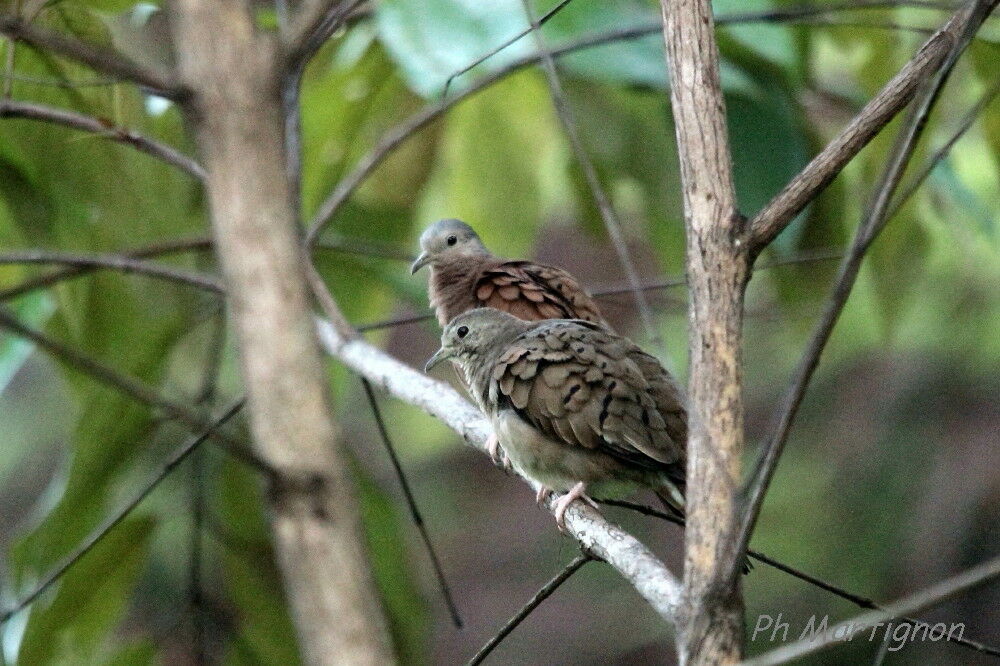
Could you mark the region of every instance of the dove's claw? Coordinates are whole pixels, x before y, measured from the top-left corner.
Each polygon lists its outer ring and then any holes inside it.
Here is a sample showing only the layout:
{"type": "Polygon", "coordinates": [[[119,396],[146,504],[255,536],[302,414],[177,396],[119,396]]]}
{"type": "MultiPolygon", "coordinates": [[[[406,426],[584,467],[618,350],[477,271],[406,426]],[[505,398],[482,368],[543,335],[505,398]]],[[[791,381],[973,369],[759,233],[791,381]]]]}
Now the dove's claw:
{"type": "Polygon", "coordinates": [[[565,519],[565,514],[570,504],[575,500],[580,499],[597,509],[597,504],[590,498],[585,493],[586,488],[584,482],[579,482],[564,495],[557,500],[554,511],[557,525],[560,531],[566,532],[565,519]]]}
{"type": "Polygon", "coordinates": [[[536,502],[541,505],[547,500],[553,491],[545,486],[540,486],[536,492],[536,502]]]}
{"type": "Polygon", "coordinates": [[[506,471],[510,471],[512,467],[510,462],[503,448],[500,446],[498,438],[494,432],[488,437],[485,447],[493,463],[506,471]]]}

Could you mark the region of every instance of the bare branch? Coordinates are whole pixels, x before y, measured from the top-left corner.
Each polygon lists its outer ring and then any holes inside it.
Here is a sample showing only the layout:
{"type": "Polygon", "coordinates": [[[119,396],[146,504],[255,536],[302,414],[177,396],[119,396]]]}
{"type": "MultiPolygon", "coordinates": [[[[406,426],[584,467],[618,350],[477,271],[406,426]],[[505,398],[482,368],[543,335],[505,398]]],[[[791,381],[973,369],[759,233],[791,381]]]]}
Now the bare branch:
{"type": "Polygon", "coordinates": [[[918,50],[914,56],[852,120],[844,130],[832,141],[759,212],[754,217],[750,223],[751,254],[756,257],[840,172],[848,162],[878,134],[914,96],[919,86],[938,69],[955,44],[964,23],[965,11],[960,10],[918,50]]]}
{"type": "Polygon", "coordinates": [[[88,44],[62,34],[37,27],[18,18],[3,14],[0,18],[0,33],[36,48],[46,50],[82,63],[101,73],[122,78],[147,88],[159,96],[176,101],[183,101],[188,92],[180,87],[171,75],[149,69],[134,62],[117,52],[94,45],[88,44]]]}
{"type": "MultiPolygon", "coordinates": [[[[165,397],[143,383],[41,332],[24,325],[4,307],[0,307],[0,327],[34,343],[42,350],[92,378],[113,388],[137,402],[159,410],[168,416],[194,429],[205,428],[208,421],[194,409],[165,397]]],[[[273,476],[273,469],[261,460],[238,439],[225,434],[213,432],[211,437],[235,458],[247,464],[267,476],[273,476]]]]}
{"type": "Polygon", "coordinates": [[[218,294],[224,293],[223,287],[215,278],[200,274],[185,271],[121,255],[111,254],[82,254],[32,249],[31,250],[4,252],[0,253],[0,265],[9,264],[59,264],[77,268],[116,270],[128,274],[136,274],[149,276],[184,285],[191,286],[218,294]]]}
{"type": "Polygon", "coordinates": [[[998,0],[975,0],[955,16],[960,16],[955,39],[941,70],[912,109],[898,136],[891,155],[856,233],[850,250],[841,265],[835,283],[820,319],[808,343],[784,398],[776,423],[763,448],[756,466],[746,483],[742,493],[746,499],[728,564],[731,575],[735,575],[742,552],[747,548],[765,497],[804,395],[835,325],[848,300],[867,250],[888,221],[889,204],[908,164],[931,110],[957,59],[998,0]]]}
{"type": "Polygon", "coordinates": [[[888,605],[882,610],[869,612],[833,626],[826,632],[786,645],[745,662],[747,666],[770,666],[789,662],[843,641],[843,636],[874,628],[886,622],[933,606],[988,582],[1000,576],[1000,557],[996,557],[963,573],[888,605]]]}
{"type": "Polygon", "coordinates": [[[303,27],[301,34],[291,39],[295,40],[286,46],[286,53],[285,57],[287,70],[297,77],[309,61],[337,29],[358,15],[358,11],[367,0],[343,0],[339,3],[334,0],[325,12],[320,11],[315,15],[316,20],[312,25],[303,27]]]}
{"type": "MultiPolygon", "coordinates": [[[[852,603],[863,609],[876,610],[883,609],[874,600],[852,592],[771,557],[753,549],[748,549],[747,555],[755,560],[852,603]]],[[[681,518],[639,503],[614,499],[595,499],[598,503],[627,509],[684,527],[685,521],[681,518]]],[[[992,656],[1000,657],[1000,649],[970,639],[948,637],[948,641],[975,651],[992,656]]],[[[899,621],[916,626],[924,625],[928,622],[912,617],[901,617],[899,621]]]]}
{"type": "MultiPolygon", "coordinates": [[[[561,0],[558,4],[544,14],[535,23],[529,19],[530,26],[488,52],[463,68],[452,73],[446,80],[441,93],[442,99],[447,98],[450,87],[453,81],[508,47],[546,23],[566,7],[573,0],[561,0]]],[[[530,18],[531,12],[529,6],[528,10],[530,18]]]]}
{"type": "MultiPolygon", "coordinates": [[[[207,237],[193,237],[170,240],[126,251],[121,254],[104,256],[116,258],[109,264],[88,262],[57,270],[30,278],[15,286],[0,290],[0,302],[4,302],[38,289],[47,287],[62,281],[85,275],[103,268],[115,268],[119,261],[131,259],[135,260],[186,252],[205,252],[213,249],[213,241],[207,237]]],[[[315,246],[315,250],[338,252],[396,260],[412,261],[412,259],[402,259],[406,255],[380,245],[343,237],[330,241],[322,241],[315,246]]],[[[145,268],[156,265],[145,263],[142,269],[135,272],[147,272],[145,268]]],[[[33,250],[25,252],[47,253],[47,250],[33,250]]],[[[157,267],[157,271],[162,273],[162,267],[157,267]]],[[[92,255],[76,255],[82,257],[92,255]]]]}
{"type": "Polygon", "coordinates": [[[97,135],[115,142],[130,146],[174,166],[200,180],[204,178],[204,171],[197,162],[169,146],[150,139],[126,128],[117,127],[107,121],[71,111],[33,103],[10,100],[2,100],[0,104],[0,118],[12,117],[46,121],[97,135]]]}
{"type": "Polygon", "coordinates": [[[371,408],[380,435],[404,494],[405,500],[414,523],[428,553],[443,598],[454,625],[458,628],[462,628],[463,622],[432,540],[425,524],[389,433],[381,413],[377,400],[370,383],[366,378],[360,378],[365,394],[371,408]]]}
{"type": "Polygon", "coordinates": [[[217,417],[208,422],[201,432],[189,440],[165,462],[161,468],[134,498],[128,502],[59,563],[38,585],[20,601],[0,616],[0,625],[31,604],[54,584],[132,512],[169,474],[219,428],[235,415],[243,407],[244,401],[241,397],[230,405],[217,417]]]}
{"type": "MultiPolygon", "coordinates": [[[[360,185],[389,155],[419,131],[429,125],[454,106],[524,68],[540,62],[541,54],[532,54],[516,60],[477,81],[452,97],[427,106],[387,131],[338,183],[320,205],[307,225],[307,242],[312,246],[327,223],[360,185]]],[[[662,31],[662,23],[656,22],[618,29],[580,38],[572,42],[549,49],[551,56],[557,58],[577,51],[622,41],[637,39],[662,31]]],[[[782,22],[794,20],[799,17],[857,8],[857,3],[852,2],[826,7],[814,7],[783,11],[724,14],[717,17],[717,25],[727,25],[758,22],[782,22]]],[[[864,6],[897,6],[899,2],[868,3],[864,6]]],[[[943,4],[915,3],[930,8],[939,8],[943,4]]]]}
{"type": "Polygon", "coordinates": [[[574,574],[586,564],[593,561],[593,557],[585,553],[578,556],[571,561],[555,576],[549,581],[513,616],[504,625],[468,662],[468,666],[477,666],[525,619],[543,602],[574,574]]]}
{"type": "Polygon", "coordinates": [[[886,215],[886,219],[892,219],[899,210],[915,193],[938,165],[950,152],[954,146],[970,128],[1000,92],[1000,78],[990,88],[985,91],[975,105],[966,114],[950,138],[928,158],[926,162],[897,195],[893,201],[890,209],[886,215]]]}
{"type": "MultiPolygon", "coordinates": [[[[358,338],[345,338],[335,326],[324,320],[316,320],[321,342],[328,353],[342,361],[350,369],[394,396],[440,419],[459,434],[467,443],[485,453],[485,443],[492,430],[488,421],[480,412],[448,385],[420,373],[358,338]]],[[[662,562],[636,539],[586,505],[577,502],[571,504],[566,514],[566,523],[570,533],[584,549],[613,566],[659,614],[669,621],[674,621],[679,600],[680,586],[678,581],[662,562]]]]}
{"type": "Polygon", "coordinates": [[[733,663],[741,660],[744,648],[743,607],[739,577],[725,577],[727,541],[735,529],[737,490],[743,447],[742,325],[744,289],[749,276],[749,265],[743,241],[745,220],[737,210],[715,31],[710,0],[661,0],[670,85],[671,110],[674,118],[682,186],[687,243],[686,267],[689,289],[689,344],[690,366],[688,416],[685,569],[684,583],[685,615],[678,627],[678,653],[683,663],[733,663]]]}
{"type": "Polygon", "coordinates": [[[579,135],[574,115],[563,90],[553,56],[547,47],[540,31],[540,23],[535,17],[529,0],[522,0],[541,59],[541,63],[556,111],[601,217],[628,280],[637,309],[650,340],[663,350],[664,346],[651,310],[644,294],[640,287],[640,277],[632,259],[622,229],[622,224],[602,184],[595,168],[579,135]]]}

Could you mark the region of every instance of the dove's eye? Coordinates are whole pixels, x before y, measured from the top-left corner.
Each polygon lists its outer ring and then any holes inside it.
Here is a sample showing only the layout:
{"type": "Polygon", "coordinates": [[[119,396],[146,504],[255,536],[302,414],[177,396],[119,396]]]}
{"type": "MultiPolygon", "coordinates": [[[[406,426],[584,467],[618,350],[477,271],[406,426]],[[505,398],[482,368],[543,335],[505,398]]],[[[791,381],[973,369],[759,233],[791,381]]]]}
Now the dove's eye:
{"type": "Polygon", "coordinates": [[[460,326],[456,332],[457,335],[460,339],[465,337],[469,332],[468,326],[460,326]]]}
{"type": "Polygon", "coordinates": [[[457,242],[457,236],[454,235],[447,237],[446,242],[448,246],[454,246],[457,242]]]}

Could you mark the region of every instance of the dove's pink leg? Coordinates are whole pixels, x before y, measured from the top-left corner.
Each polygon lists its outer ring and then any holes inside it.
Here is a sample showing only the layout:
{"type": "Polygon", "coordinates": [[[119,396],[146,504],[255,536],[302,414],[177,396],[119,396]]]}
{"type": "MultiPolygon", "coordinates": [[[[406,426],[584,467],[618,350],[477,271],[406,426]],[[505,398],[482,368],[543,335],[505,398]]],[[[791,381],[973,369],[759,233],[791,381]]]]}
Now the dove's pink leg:
{"type": "Polygon", "coordinates": [[[586,489],[584,482],[578,482],[564,495],[557,500],[554,512],[557,525],[561,531],[566,531],[565,522],[565,513],[568,508],[569,504],[578,499],[580,499],[596,509],[598,505],[584,493],[586,489]]]}

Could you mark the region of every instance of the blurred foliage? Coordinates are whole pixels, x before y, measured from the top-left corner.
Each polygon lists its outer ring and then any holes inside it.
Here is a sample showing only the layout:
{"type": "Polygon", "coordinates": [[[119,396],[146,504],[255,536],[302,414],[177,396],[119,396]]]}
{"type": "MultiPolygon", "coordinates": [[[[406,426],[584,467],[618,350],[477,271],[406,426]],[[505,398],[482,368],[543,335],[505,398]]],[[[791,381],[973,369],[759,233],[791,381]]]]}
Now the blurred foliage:
{"type": "MultiPolygon", "coordinates": [[[[294,663],[299,656],[268,537],[259,481],[251,472],[208,447],[198,477],[188,462],[46,594],[0,629],[2,656],[8,663],[168,663],[193,659],[192,624],[203,623],[210,655],[227,663],[294,663]],[[199,527],[205,600],[195,606],[189,596],[191,530],[199,527]],[[201,485],[202,525],[192,526],[192,484],[201,485]]],[[[622,274],[538,70],[528,67],[476,94],[400,146],[331,220],[327,234],[411,252],[421,227],[440,216],[463,217],[502,255],[544,257],[565,264],[593,288],[623,284],[622,274]]],[[[824,360],[820,395],[837,402],[833,379],[865,355],[934,359],[952,372],[951,386],[992,386],[1000,368],[1000,229],[1000,103],[992,103],[877,241],[824,360]]],[[[30,344],[5,334],[0,339],[0,481],[3,485],[4,605],[12,605],[135,492],[187,434],[180,426],[61,362],[32,355],[30,344]]],[[[828,23],[729,24],[719,30],[737,190],[743,212],[753,214],[909,59],[923,35],[856,24],[889,20],[921,28],[937,24],[940,13],[914,7],[830,13],[828,23]]],[[[340,178],[395,124],[440,99],[448,77],[527,26],[520,1],[384,0],[324,46],[305,72],[302,91],[303,215],[307,220],[340,178]]],[[[559,62],[583,141],[625,222],[629,242],[649,280],[682,273],[684,244],[678,173],[656,2],[576,0],[542,29],[550,48],[627,26],[654,26],[647,36],[575,52],[559,62]]],[[[37,121],[4,118],[0,123],[0,244],[7,249],[117,252],[209,233],[199,184],[181,172],[119,144],[37,121]]],[[[767,509],[758,542],[805,568],[839,575],[839,581],[878,597],[897,580],[893,566],[917,497],[912,484],[934,476],[930,458],[917,462],[900,479],[898,463],[928,431],[887,406],[886,423],[866,435],[882,453],[861,482],[837,492],[844,479],[812,435],[824,430],[826,411],[812,399],[783,471],[767,509]],[[822,517],[800,510],[818,497],[832,498],[822,517]],[[846,543],[863,563],[841,558],[846,543]],[[858,513],[858,506],[880,506],[877,516],[858,513]]],[[[94,272],[4,303],[18,318],[178,401],[195,401],[206,379],[217,382],[217,404],[241,391],[231,340],[216,374],[210,364],[212,297],[142,277],[94,272]]],[[[378,446],[354,378],[333,367],[335,401],[354,451],[371,551],[398,645],[410,664],[442,655],[433,643],[445,616],[378,446]]],[[[797,357],[832,276],[832,262],[809,262],[756,273],[748,295],[747,376],[751,404],[772,405],[797,357]]],[[[18,45],[8,83],[13,98],[79,111],[194,153],[177,108],[62,59],[18,45]]],[[[7,3],[33,9],[35,23],[126,52],[144,63],[170,61],[163,13],[131,0],[68,0],[7,3]]],[[[762,262],[845,246],[891,144],[893,123],[777,241],[762,262]]],[[[350,318],[362,324],[423,308],[424,280],[410,277],[403,262],[322,250],[316,263],[350,318]]],[[[957,68],[914,158],[912,172],[949,138],[964,114],[996,79],[1000,23],[994,18],[957,68]]],[[[455,567],[469,547],[461,536],[482,489],[465,477],[420,486],[428,515],[455,567]]],[[[455,463],[455,437],[415,409],[385,402],[406,465],[426,471],[455,463]]],[[[751,608],[772,608],[784,599],[806,609],[801,586],[767,572],[748,580],[751,608]]],[[[523,39],[455,80],[451,94],[533,52],[531,39],[523,39]]],[[[621,655],[665,634],[640,608],[623,616],[621,655]]],[[[435,326],[372,338],[415,361],[432,343],[435,326]]],[[[664,308],[661,320],[674,368],[684,364],[684,318],[664,308]]],[[[718,0],[719,14],[771,10],[795,5],[778,0],[718,0]]],[[[46,271],[37,266],[0,265],[0,290],[46,271]]],[[[642,604],[605,577],[586,589],[630,607],[642,604]]],[[[207,253],[180,253],[161,260],[191,271],[215,268],[207,253]]],[[[499,608],[462,639],[474,644],[508,613],[499,608]]],[[[643,339],[630,314],[616,315],[624,329],[643,339]]],[[[515,569],[534,582],[535,569],[507,561],[515,569]]],[[[581,645],[614,651],[581,634],[581,645]]],[[[544,0],[535,7],[539,15],[557,3],[544,0]]],[[[489,534],[474,552],[492,551],[489,534]]]]}

